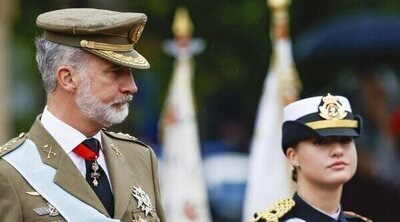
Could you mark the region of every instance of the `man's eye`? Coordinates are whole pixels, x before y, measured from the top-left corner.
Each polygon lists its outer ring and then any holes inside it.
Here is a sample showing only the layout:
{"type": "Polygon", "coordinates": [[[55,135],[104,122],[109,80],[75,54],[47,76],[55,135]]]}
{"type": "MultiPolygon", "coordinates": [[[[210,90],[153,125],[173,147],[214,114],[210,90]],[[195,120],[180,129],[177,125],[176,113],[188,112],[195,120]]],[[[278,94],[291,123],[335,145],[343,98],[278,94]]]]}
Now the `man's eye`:
{"type": "Polygon", "coordinates": [[[112,69],[111,72],[117,74],[119,73],[121,69],[112,69]]]}
{"type": "Polygon", "coordinates": [[[118,73],[122,71],[121,70],[124,68],[121,66],[116,66],[112,67],[109,71],[114,73],[118,73]]]}

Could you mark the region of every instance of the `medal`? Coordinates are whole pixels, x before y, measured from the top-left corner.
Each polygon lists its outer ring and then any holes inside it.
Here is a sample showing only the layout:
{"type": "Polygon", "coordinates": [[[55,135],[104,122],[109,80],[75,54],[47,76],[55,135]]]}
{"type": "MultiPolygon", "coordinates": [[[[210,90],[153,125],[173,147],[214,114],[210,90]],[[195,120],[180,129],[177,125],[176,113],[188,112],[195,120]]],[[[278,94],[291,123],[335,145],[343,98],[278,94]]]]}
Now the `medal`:
{"type": "Polygon", "coordinates": [[[92,162],[91,165],[91,169],[94,171],[90,173],[90,178],[94,180],[92,182],[95,187],[97,187],[99,182],[98,181],[100,174],[98,171],[100,167],[97,160],[99,156],[99,155],[98,151],[97,154],[92,150],[83,144],[79,144],[74,150],[75,153],[82,157],[87,161],[92,162]]]}
{"type": "Polygon", "coordinates": [[[100,177],[100,173],[96,171],[100,170],[99,169],[99,165],[97,161],[97,157],[96,155],[94,162],[93,162],[91,167],[93,171],[90,175],[93,180],[93,184],[95,187],[98,186],[98,178],[100,177]]]}
{"type": "MultiPolygon", "coordinates": [[[[146,217],[150,212],[152,212],[154,209],[151,202],[149,197],[148,194],[147,195],[139,185],[139,187],[135,187],[134,185],[131,195],[132,194],[133,197],[135,197],[138,203],[137,209],[138,208],[139,208],[143,211],[144,211],[146,217]]],[[[151,215],[153,216],[152,213],[151,215]]]]}
{"type": "Polygon", "coordinates": [[[137,219],[133,219],[132,222],[147,222],[147,220],[142,218],[141,218],[139,215],[137,219]]]}

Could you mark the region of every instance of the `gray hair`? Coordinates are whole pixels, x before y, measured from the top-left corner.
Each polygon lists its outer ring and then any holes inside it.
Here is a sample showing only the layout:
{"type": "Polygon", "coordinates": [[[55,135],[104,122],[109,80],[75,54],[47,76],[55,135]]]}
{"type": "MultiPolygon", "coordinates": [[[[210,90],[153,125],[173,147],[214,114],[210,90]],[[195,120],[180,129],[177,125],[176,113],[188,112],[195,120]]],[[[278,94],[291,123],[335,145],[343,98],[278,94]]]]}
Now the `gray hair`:
{"type": "Polygon", "coordinates": [[[83,50],[79,48],[64,45],[48,41],[42,37],[40,37],[35,40],[36,49],[36,59],[38,67],[42,77],[43,84],[45,89],[48,94],[52,92],[56,89],[57,84],[55,76],[57,70],[59,66],[64,65],[70,66],[75,69],[81,74],[85,72],[87,56],[89,54],[83,50]]]}

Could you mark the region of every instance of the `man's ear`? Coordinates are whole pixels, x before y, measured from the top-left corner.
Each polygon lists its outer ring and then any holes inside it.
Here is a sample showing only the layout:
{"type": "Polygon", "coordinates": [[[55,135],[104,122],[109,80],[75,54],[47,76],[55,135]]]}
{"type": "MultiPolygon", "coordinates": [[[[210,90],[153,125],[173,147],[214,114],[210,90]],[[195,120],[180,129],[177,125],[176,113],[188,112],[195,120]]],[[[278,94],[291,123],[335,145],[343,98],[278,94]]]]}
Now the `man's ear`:
{"type": "Polygon", "coordinates": [[[290,162],[292,166],[297,167],[299,166],[298,158],[296,150],[292,147],[288,147],[286,151],[286,155],[290,162]]]}
{"type": "Polygon", "coordinates": [[[78,83],[77,80],[77,75],[78,73],[72,67],[63,65],[58,68],[56,72],[56,81],[58,82],[58,86],[69,92],[74,92],[76,89],[78,83]]]}

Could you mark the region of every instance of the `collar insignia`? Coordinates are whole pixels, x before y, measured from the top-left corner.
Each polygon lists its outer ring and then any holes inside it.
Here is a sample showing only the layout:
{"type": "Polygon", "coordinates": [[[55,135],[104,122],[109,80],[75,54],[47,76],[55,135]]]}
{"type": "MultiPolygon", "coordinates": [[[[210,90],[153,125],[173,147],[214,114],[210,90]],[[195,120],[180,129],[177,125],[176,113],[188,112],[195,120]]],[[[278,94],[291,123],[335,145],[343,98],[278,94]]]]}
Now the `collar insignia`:
{"type": "Polygon", "coordinates": [[[136,198],[138,202],[138,204],[137,208],[139,208],[143,211],[144,211],[146,216],[151,212],[154,210],[154,209],[151,202],[149,197],[148,194],[146,194],[140,186],[138,187],[133,186],[132,195],[132,196],[136,198]]]}
{"type": "Polygon", "coordinates": [[[51,158],[56,156],[58,154],[52,151],[52,146],[50,146],[46,144],[46,145],[43,146],[44,149],[50,148],[48,149],[50,150],[45,150],[43,152],[47,153],[46,159],[47,157],[47,159],[51,159],[51,158]]]}
{"type": "Polygon", "coordinates": [[[332,120],[343,119],[346,117],[347,113],[344,109],[342,105],[335,96],[333,96],[329,93],[328,92],[327,96],[323,97],[322,100],[323,103],[319,108],[320,113],[318,114],[323,118],[328,120],[332,120]]]}
{"type": "Polygon", "coordinates": [[[110,144],[111,150],[112,148],[115,152],[117,156],[122,156],[121,152],[119,151],[117,147],[113,144],[110,144]]]}

